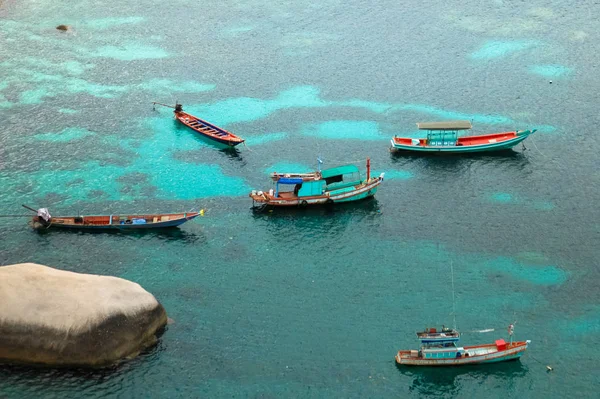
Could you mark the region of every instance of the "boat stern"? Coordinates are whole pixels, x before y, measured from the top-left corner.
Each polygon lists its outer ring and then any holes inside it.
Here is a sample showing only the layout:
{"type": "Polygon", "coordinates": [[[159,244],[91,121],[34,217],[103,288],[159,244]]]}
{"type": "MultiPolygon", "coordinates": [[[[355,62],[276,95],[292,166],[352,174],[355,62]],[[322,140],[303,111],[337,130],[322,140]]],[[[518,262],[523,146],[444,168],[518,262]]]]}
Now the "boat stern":
{"type": "Polygon", "coordinates": [[[413,365],[419,358],[419,351],[417,350],[401,350],[396,354],[395,359],[397,365],[413,365]]]}
{"type": "Polygon", "coordinates": [[[250,199],[251,197],[254,203],[255,202],[265,204],[269,203],[270,199],[270,194],[262,191],[252,190],[252,191],[249,195],[250,199]]]}

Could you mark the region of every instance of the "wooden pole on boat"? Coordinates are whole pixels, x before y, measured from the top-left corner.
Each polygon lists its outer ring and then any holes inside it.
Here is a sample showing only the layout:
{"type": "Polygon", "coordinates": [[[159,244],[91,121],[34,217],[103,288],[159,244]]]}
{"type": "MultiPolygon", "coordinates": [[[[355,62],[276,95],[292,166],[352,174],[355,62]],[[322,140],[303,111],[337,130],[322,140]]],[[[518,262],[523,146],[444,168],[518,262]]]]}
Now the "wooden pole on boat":
{"type": "Polygon", "coordinates": [[[450,261],[451,271],[452,293],[453,311],[454,330],[456,330],[457,329],[456,322],[455,301],[455,294],[454,285],[453,268],[453,264],[452,260],[450,261]]]}
{"type": "Polygon", "coordinates": [[[370,158],[367,158],[367,165],[366,163],[367,169],[367,183],[370,179],[370,158]]]}
{"type": "Polygon", "coordinates": [[[38,211],[34,209],[23,204],[22,203],[22,207],[24,207],[24,208],[29,210],[37,214],[38,211]]]}
{"type": "Polygon", "coordinates": [[[158,102],[153,102],[153,106],[157,104],[163,106],[175,109],[176,107],[171,105],[165,104],[158,102]]]}

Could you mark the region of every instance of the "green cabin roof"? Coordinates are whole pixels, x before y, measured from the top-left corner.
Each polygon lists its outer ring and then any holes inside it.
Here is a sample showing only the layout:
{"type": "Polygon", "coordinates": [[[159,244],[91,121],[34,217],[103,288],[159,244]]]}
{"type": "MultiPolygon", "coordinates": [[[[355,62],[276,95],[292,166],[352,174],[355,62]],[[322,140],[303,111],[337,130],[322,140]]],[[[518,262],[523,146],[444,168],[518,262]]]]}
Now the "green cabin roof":
{"type": "Polygon", "coordinates": [[[341,166],[333,168],[323,170],[321,173],[322,178],[325,179],[334,176],[355,173],[359,172],[358,166],[352,165],[343,165],[345,166],[341,166]]]}
{"type": "Polygon", "coordinates": [[[461,130],[467,130],[472,128],[471,121],[457,121],[435,122],[420,122],[416,124],[420,130],[436,130],[441,131],[450,130],[454,131],[461,130]]]}

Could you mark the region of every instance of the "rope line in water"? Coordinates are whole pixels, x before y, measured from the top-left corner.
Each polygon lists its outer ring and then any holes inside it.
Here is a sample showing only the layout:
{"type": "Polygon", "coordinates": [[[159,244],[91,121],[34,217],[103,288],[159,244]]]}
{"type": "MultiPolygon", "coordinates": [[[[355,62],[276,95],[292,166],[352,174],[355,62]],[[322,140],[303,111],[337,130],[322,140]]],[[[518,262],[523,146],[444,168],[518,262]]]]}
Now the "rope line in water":
{"type": "Polygon", "coordinates": [[[31,217],[31,215],[29,214],[16,215],[12,215],[8,214],[10,215],[0,215],[0,218],[17,217],[31,217]]]}

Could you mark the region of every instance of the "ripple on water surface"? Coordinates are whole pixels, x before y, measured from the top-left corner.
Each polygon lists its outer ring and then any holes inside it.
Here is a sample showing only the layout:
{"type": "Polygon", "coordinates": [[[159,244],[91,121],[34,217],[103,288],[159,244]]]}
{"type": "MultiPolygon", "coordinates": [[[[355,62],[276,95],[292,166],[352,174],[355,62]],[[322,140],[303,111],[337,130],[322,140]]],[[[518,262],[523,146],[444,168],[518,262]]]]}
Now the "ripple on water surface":
{"type": "Polygon", "coordinates": [[[378,124],[372,121],[356,121],[345,120],[341,121],[328,121],[317,124],[307,125],[302,128],[303,135],[313,136],[325,139],[341,140],[345,139],[354,140],[385,140],[386,137],[380,132],[378,124]]]}
{"type": "Polygon", "coordinates": [[[493,202],[501,204],[507,204],[518,205],[522,206],[531,207],[538,210],[548,211],[553,210],[555,206],[552,202],[548,201],[538,200],[534,200],[526,198],[512,194],[504,192],[499,192],[488,195],[488,199],[493,202]]]}
{"type": "Polygon", "coordinates": [[[512,41],[490,41],[486,43],[478,50],[470,54],[470,58],[477,60],[486,60],[495,59],[507,56],[511,54],[531,48],[537,45],[537,41],[523,40],[516,40],[512,41]]]}
{"type": "Polygon", "coordinates": [[[58,133],[45,133],[34,135],[35,139],[43,141],[58,142],[66,142],[78,140],[94,134],[96,134],[86,129],[80,128],[68,128],[58,133]]]}
{"type": "Polygon", "coordinates": [[[543,77],[550,78],[555,78],[564,77],[571,74],[573,70],[570,68],[560,65],[534,65],[529,67],[529,71],[534,74],[539,75],[543,77]]]}
{"type": "Polygon", "coordinates": [[[563,270],[551,265],[526,264],[519,262],[512,258],[498,257],[485,263],[486,267],[495,272],[506,274],[514,278],[528,282],[532,284],[543,285],[560,285],[567,281],[569,275],[563,270]]]}

